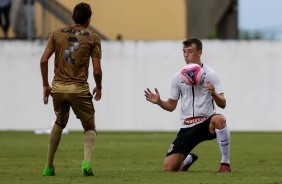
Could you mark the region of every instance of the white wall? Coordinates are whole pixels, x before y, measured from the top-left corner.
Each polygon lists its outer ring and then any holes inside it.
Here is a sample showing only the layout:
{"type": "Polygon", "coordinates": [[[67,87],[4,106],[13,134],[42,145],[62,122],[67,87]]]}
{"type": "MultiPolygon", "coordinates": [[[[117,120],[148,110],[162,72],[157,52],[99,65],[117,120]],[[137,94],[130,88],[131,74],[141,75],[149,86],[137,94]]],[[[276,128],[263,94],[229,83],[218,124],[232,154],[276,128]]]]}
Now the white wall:
{"type": "MultiPolygon", "coordinates": [[[[97,130],[179,130],[179,107],[173,112],[167,112],[145,100],[144,89],[157,87],[163,99],[168,99],[171,76],[185,64],[182,55],[182,41],[154,41],[150,42],[136,41],[127,41],[125,42],[102,42],[103,56],[102,62],[103,74],[103,96],[101,101],[95,102],[97,130]]],[[[218,112],[223,113],[226,117],[231,130],[256,131],[282,131],[282,125],[280,117],[282,100],[282,87],[280,77],[282,69],[282,42],[258,41],[212,41],[204,40],[203,62],[213,67],[220,77],[227,100],[227,108],[221,111],[218,107],[218,112]]],[[[0,41],[0,130],[29,130],[49,128],[51,123],[55,118],[52,103],[44,106],[42,100],[42,86],[39,61],[46,43],[17,41],[0,41]]],[[[81,125],[72,113],[67,127],[71,130],[82,130],[81,125]]],[[[53,57],[49,64],[50,68],[49,73],[50,83],[53,76],[53,57]]],[[[94,85],[93,78],[90,74],[89,80],[91,89],[94,85]]]]}

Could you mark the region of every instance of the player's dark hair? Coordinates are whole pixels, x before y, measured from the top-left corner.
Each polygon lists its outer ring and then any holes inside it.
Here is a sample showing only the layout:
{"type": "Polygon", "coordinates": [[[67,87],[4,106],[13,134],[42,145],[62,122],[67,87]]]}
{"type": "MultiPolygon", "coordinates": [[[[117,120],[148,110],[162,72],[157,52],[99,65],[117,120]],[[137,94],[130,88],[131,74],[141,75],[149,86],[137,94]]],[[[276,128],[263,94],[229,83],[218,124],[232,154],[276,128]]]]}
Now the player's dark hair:
{"type": "Polygon", "coordinates": [[[90,5],[86,3],[82,2],[78,4],[74,7],[73,12],[73,18],[74,22],[78,24],[82,24],[86,23],[87,20],[91,17],[92,13],[90,5]]]}
{"type": "Polygon", "coordinates": [[[197,38],[190,38],[184,41],[183,42],[183,46],[185,47],[192,46],[190,45],[195,44],[197,48],[197,50],[202,50],[203,46],[202,47],[202,42],[197,38]]]}

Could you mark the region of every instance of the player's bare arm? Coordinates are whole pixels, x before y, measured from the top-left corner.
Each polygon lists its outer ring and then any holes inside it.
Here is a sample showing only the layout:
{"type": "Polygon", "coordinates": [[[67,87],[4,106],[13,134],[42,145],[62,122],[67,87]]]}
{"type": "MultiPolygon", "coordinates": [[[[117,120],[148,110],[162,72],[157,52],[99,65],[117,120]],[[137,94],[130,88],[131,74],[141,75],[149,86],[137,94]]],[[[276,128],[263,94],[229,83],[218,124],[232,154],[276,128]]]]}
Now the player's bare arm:
{"type": "Polygon", "coordinates": [[[224,96],[224,93],[219,93],[221,94],[216,93],[215,90],[214,86],[209,82],[207,82],[206,85],[206,87],[213,98],[217,106],[224,109],[226,106],[226,100],[224,96]]]}
{"type": "Polygon", "coordinates": [[[41,58],[40,62],[41,72],[43,84],[43,100],[44,104],[47,104],[48,102],[48,98],[50,94],[51,90],[51,88],[49,84],[48,77],[48,63],[49,59],[53,53],[54,51],[48,48],[46,48],[41,58]]]}
{"type": "Polygon", "coordinates": [[[92,58],[93,72],[94,78],[96,85],[96,86],[93,90],[94,100],[99,101],[101,99],[102,93],[102,74],[101,63],[100,59],[96,58],[92,58]]]}
{"type": "Polygon", "coordinates": [[[170,97],[167,101],[163,101],[160,97],[160,95],[156,87],[155,89],[155,93],[153,93],[150,89],[146,88],[148,89],[144,91],[145,93],[146,100],[154,104],[157,104],[158,105],[165,110],[170,111],[170,112],[174,110],[175,110],[178,101],[176,100],[170,99],[170,97]]]}

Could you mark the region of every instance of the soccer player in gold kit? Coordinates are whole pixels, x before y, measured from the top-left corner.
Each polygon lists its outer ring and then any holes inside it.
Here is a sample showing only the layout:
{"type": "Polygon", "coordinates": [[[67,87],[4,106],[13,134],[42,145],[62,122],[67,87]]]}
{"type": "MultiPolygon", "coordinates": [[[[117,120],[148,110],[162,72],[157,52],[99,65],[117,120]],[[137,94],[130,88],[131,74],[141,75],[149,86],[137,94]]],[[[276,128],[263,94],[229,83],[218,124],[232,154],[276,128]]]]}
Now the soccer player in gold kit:
{"type": "Polygon", "coordinates": [[[42,55],[40,63],[43,83],[43,98],[44,104],[47,104],[49,95],[52,95],[54,109],[56,116],[56,120],[51,130],[47,156],[47,163],[43,171],[43,176],[52,176],[56,175],[53,160],[60,141],[63,129],[66,127],[68,121],[70,108],[71,107],[77,118],[81,120],[82,126],[84,130],[84,158],[82,164],[82,171],[85,176],[94,176],[92,169],[90,164],[96,138],[95,122],[94,117],[95,110],[92,101],[94,95],[94,100],[98,101],[101,99],[102,81],[102,72],[100,60],[101,58],[101,43],[98,35],[85,29],[89,26],[92,13],[90,5],[85,3],[79,3],[74,7],[72,18],[74,22],[73,26],[62,28],[55,31],[51,34],[44,52],[42,55]],[[49,59],[53,53],[55,53],[54,74],[53,82],[51,87],[48,80],[48,63],[49,59]],[[88,74],[90,57],[92,61],[94,78],[96,85],[91,94],[87,80],[88,80],[88,74]]]}

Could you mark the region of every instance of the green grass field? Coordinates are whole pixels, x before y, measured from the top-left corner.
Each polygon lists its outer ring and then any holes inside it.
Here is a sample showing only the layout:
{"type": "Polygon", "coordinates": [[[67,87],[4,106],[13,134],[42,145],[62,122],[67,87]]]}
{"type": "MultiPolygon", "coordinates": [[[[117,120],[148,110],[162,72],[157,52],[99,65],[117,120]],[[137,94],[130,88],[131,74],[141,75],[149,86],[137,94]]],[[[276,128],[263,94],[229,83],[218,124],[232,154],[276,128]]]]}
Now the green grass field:
{"type": "Polygon", "coordinates": [[[45,183],[76,184],[80,183],[84,184],[93,183],[99,184],[108,183],[118,184],[119,183],[142,183],[147,184],[151,183],[156,184],[168,183],[173,184],[181,183],[202,184],[227,184],[232,183],[237,184],[282,183],[282,133],[278,132],[273,133],[255,132],[232,132],[231,157],[232,174],[217,174],[216,172],[219,166],[220,158],[219,148],[216,140],[204,142],[199,145],[193,151],[199,155],[199,160],[192,166],[188,172],[182,173],[167,173],[162,171],[162,166],[164,157],[169,146],[177,132],[99,132],[98,134],[93,161],[93,169],[96,177],[82,177],[81,164],[83,156],[83,136],[82,132],[73,132],[63,135],[55,160],[57,177],[42,177],[42,170],[45,164],[47,147],[49,135],[36,135],[32,132],[22,132],[2,131],[0,134],[0,163],[1,167],[0,174],[0,184],[41,184],[45,183]]]}

